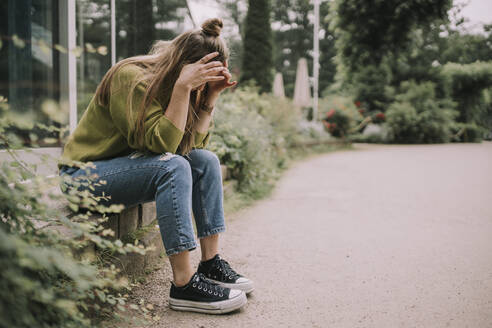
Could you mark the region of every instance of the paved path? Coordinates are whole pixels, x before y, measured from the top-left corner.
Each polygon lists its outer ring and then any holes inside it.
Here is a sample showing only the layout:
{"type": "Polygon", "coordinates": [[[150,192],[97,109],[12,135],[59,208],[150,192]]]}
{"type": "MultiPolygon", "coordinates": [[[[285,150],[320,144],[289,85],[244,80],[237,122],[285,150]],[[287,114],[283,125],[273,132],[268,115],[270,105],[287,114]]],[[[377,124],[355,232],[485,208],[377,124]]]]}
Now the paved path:
{"type": "Polygon", "coordinates": [[[148,284],[137,293],[157,305],[157,311],[162,318],[154,327],[435,327],[492,327],[492,142],[478,144],[419,145],[415,146],[355,145],[355,150],[326,154],[299,163],[285,174],[271,198],[237,214],[231,219],[223,239],[223,253],[238,270],[255,280],[257,286],[245,308],[233,314],[217,316],[175,312],[166,308],[170,275],[168,266],[152,275],[148,284]]]}

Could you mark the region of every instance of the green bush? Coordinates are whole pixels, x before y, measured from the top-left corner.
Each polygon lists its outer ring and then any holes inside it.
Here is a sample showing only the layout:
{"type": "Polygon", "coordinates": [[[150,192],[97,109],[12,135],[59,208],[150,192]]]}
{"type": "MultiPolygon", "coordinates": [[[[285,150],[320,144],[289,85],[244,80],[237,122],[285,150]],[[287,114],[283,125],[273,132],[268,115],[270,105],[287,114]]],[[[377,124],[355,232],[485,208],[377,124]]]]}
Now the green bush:
{"type": "MultiPolygon", "coordinates": [[[[237,89],[233,92],[223,94],[220,99],[221,104],[229,104],[237,106],[246,110],[258,113],[268,122],[273,134],[283,140],[275,140],[279,143],[284,143],[284,147],[290,147],[295,137],[295,132],[301,118],[301,114],[294,106],[291,100],[287,98],[281,98],[265,93],[260,95],[258,87],[243,87],[237,89]]],[[[220,107],[217,114],[220,116],[220,107]]]]}
{"type": "Polygon", "coordinates": [[[328,95],[321,99],[319,103],[320,113],[319,113],[326,130],[334,137],[344,137],[354,132],[354,130],[358,124],[362,121],[362,116],[353,102],[350,98],[343,96],[334,94],[332,95],[328,95]]]}
{"type": "Polygon", "coordinates": [[[451,129],[453,134],[452,141],[457,142],[482,142],[484,135],[487,131],[486,129],[473,123],[465,123],[457,122],[453,124],[451,129]]]}
{"type": "Polygon", "coordinates": [[[256,88],[247,87],[237,89],[233,92],[225,93],[219,100],[214,118],[213,130],[209,148],[217,154],[223,164],[230,168],[234,179],[238,180],[239,191],[253,198],[260,198],[270,191],[281,170],[285,168],[290,158],[289,149],[297,145],[328,137],[319,124],[309,124],[301,119],[301,114],[293,105],[289,99],[281,99],[269,94],[259,94],[256,88]]]}
{"type": "Polygon", "coordinates": [[[294,145],[302,145],[319,142],[327,141],[333,138],[328,132],[326,132],[325,128],[322,122],[316,121],[312,121],[300,120],[294,133],[292,134],[294,141],[293,140],[294,145]]]}
{"type": "Polygon", "coordinates": [[[396,96],[396,101],[392,103],[386,113],[386,119],[389,130],[389,137],[392,142],[399,143],[440,143],[450,141],[452,135],[451,128],[457,113],[453,108],[453,103],[446,100],[440,100],[435,98],[435,87],[433,83],[429,82],[418,84],[406,81],[402,83],[400,89],[401,93],[396,96]]]}
{"type": "Polygon", "coordinates": [[[13,122],[6,114],[8,107],[4,101],[0,105],[0,148],[6,149],[4,155],[10,155],[10,159],[4,159],[0,165],[0,264],[3,268],[0,272],[0,327],[98,327],[102,319],[114,318],[129,305],[127,300],[128,280],[118,277],[119,270],[112,266],[101,263],[99,259],[81,258],[79,251],[93,244],[110,254],[124,254],[130,252],[145,253],[143,247],[132,244],[123,245],[120,240],[112,241],[106,237],[112,235],[112,231],[103,227],[107,217],[97,220],[88,220],[90,215],[96,211],[105,213],[119,211],[123,207],[114,205],[105,208],[98,204],[99,198],[92,196],[88,193],[78,193],[74,190],[66,196],[53,191],[58,190],[61,182],[71,183],[76,187],[83,184],[93,187],[93,183],[72,181],[69,176],[49,178],[36,175],[36,164],[25,163],[17,157],[17,150],[32,152],[28,149],[22,149],[22,141],[5,132],[13,122]],[[90,210],[85,213],[77,213],[69,218],[54,205],[66,203],[66,197],[72,201],[71,206],[74,210],[78,210],[78,204],[85,203],[90,210]]]}
{"type": "Polygon", "coordinates": [[[213,134],[208,148],[216,153],[224,165],[231,169],[232,177],[238,180],[238,189],[254,198],[260,198],[272,188],[274,179],[277,177],[278,169],[286,159],[285,146],[285,141],[281,136],[276,134],[274,128],[267,118],[261,115],[260,112],[266,113],[271,110],[279,110],[271,108],[269,101],[253,92],[238,89],[233,93],[225,94],[219,101],[214,119],[213,134]]]}
{"type": "Polygon", "coordinates": [[[492,101],[490,96],[492,85],[492,62],[478,62],[463,65],[455,63],[449,63],[445,65],[442,70],[443,76],[447,79],[453,99],[457,102],[457,108],[460,114],[457,120],[464,123],[477,123],[492,130],[492,101]]]}
{"type": "Polygon", "coordinates": [[[357,133],[350,136],[349,139],[351,142],[374,143],[388,143],[388,126],[385,122],[377,125],[375,124],[367,126],[363,133],[357,133]],[[374,129],[374,126],[381,128],[379,129],[374,129]]]}

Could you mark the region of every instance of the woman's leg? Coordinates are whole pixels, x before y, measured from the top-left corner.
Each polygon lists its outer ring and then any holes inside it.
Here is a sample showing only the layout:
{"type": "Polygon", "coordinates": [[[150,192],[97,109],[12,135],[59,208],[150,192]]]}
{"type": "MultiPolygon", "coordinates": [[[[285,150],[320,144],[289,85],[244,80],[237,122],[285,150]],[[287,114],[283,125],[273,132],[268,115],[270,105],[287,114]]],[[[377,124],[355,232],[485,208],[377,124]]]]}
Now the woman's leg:
{"type": "Polygon", "coordinates": [[[197,228],[197,233],[200,240],[202,255],[202,260],[199,265],[198,272],[202,273],[208,278],[224,287],[241,290],[248,293],[254,290],[253,282],[249,279],[239,274],[231,268],[228,262],[219,256],[219,237],[218,233],[225,230],[223,204],[222,178],[219,160],[215,154],[207,150],[199,149],[194,149],[187,157],[190,164],[193,178],[193,194],[192,199],[194,216],[197,228]]]}
{"type": "Polygon", "coordinates": [[[190,255],[188,250],[169,256],[170,263],[172,268],[174,284],[179,287],[184,286],[189,282],[195,271],[191,265],[190,255]]]}
{"type": "Polygon", "coordinates": [[[201,254],[201,259],[202,261],[206,261],[212,259],[215,255],[219,253],[219,236],[218,234],[214,234],[206,237],[200,238],[201,254]]]}
{"type": "Polygon", "coordinates": [[[225,227],[223,207],[223,199],[222,180],[220,164],[218,157],[212,152],[204,149],[194,149],[185,157],[190,163],[193,180],[193,189],[192,198],[193,212],[197,229],[197,235],[200,240],[202,261],[206,261],[211,259],[219,252],[219,233],[224,231],[225,227]]]}
{"type": "MultiPolygon", "coordinates": [[[[136,152],[130,155],[105,161],[97,161],[93,163],[97,166],[89,174],[97,173],[97,180],[105,180],[106,184],[96,187],[94,193],[97,197],[103,193],[111,196],[111,203],[118,204],[123,204],[127,206],[155,199],[157,216],[163,242],[173,270],[173,277],[174,281],[171,285],[169,303],[170,307],[176,310],[212,313],[226,313],[242,307],[247,301],[245,293],[239,290],[235,290],[212,283],[201,274],[192,269],[189,254],[189,250],[196,248],[191,217],[193,181],[190,164],[184,157],[168,153],[161,155],[150,155],[136,152]]],[[[218,227],[214,223],[206,224],[200,224],[202,234],[212,235],[223,230],[223,223],[218,227]]],[[[72,177],[84,176],[85,172],[81,170],[72,173],[72,177]]]]}
{"type": "MultiPolygon", "coordinates": [[[[177,285],[183,285],[189,281],[194,272],[189,257],[188,251],[196,248],[191,216],[192,180],[190,165],[183,157],[168,153],[161,155],[136,152],[129,155],[101,161],[94,161],[95,168],[91,168],[89,174],[96,174],[97,178],[92,181],[105,180],[107,184],[96,186],[93,192],[97,197],[104,193],[112,198],[104,204],[122,204],[126,206],[131,206],[143,202],[155,200],[157,218],[166,252],[169,257],[173,270],[174,280],[177,285]]],[[[71,174],[73,179],[86,180],[86,171],[79,169],[71,174]]]]}

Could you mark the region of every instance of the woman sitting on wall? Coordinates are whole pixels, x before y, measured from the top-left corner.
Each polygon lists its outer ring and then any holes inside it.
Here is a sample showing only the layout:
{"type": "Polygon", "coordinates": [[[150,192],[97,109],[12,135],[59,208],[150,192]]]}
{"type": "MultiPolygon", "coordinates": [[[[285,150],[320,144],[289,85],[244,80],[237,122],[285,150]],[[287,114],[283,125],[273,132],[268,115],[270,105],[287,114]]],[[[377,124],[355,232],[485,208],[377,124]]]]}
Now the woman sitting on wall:
{"type": "Polygon", "coordinates": [[[222,91],[235,85],[228,70],[228,49],[219,35],[223,25],[221,19],[209,19],[202,25],[202,29],[185,32],[168,42],[161,43],[148,55],[127,58],[119,62],[108,71],[99,85],[93,98],[76,129],[67,141],[59,166],[61,175],[68,174],[73,178],[82,177],[87,172],[68,163],[92,161],[95,166],[90,173],[107,182],[97,186],[93,192],[97,195],[109,195],[111,204],[131,205],[155,200],[157,218],[166,252],[169,257],[173,272],[169,303],[172,309],[211,313],[226,313],[241,307],[246,303],[246,294],[253,290],[253,282],[234,271],[226,261],[219,256],[219,234],[225,230],[223,207],[222,182],[219,160],[215,154],[203,148],[207,145],[210,135],[208,131],[216,101],[222,91]],[[201,260],[196,271],[192,267],[189,252],[197,247],[194,235],[191,209],[193,212],[201,248],[201,260]]]}

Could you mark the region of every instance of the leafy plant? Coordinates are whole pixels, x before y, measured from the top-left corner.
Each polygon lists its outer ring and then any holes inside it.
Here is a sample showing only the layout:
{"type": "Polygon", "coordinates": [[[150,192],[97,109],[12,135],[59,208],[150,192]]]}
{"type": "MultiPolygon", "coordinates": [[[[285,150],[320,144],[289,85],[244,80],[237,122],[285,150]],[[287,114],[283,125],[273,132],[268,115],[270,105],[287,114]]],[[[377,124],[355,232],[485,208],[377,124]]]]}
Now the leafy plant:
{"type": "Polygon", "coordinates": [[[214,121],[213,134],[209,147],[213,151],[218,155],[222,163],[228,166],[231,170],[233,178],[238,180],[239,190],[250,194],[255,198],[259,197],[269,190],[273,184],[273,179],[278,175],[278,164],[282,159],[281,153],[284,148],[284,140],[275,135],[274,129],[267,119],[259,113],[269,106],[264,98],[259,98],[256,94],[239,90],[234,93],[234,97],[228,95],[221,98],[214,121]]]}
{"type": "Polygon", "coordinates": [[[457,108],[459,111],[458,121],[466,123],[475,123],[492,129],[492,101],[491,97],[492,79],[492,62],[477,62],[464,65],[453,63],[448,63],[443,67],[442,74],[447,78],[453,99],[457,101],[457,108]]]}
{"type": "Polygon", "coordinates": [[[258,89],[247,87],[237,89],[232,93],[226,93],[220,98],[214,118],[213,134],[209,146],[210,150],[214,151],[225,165],[231,169],[233,178],[238,180],[239,191],[254,198],[258,198],[266,194],[271,188],[281,169],[286,167],[290,157],[289,149],[300,143],[329,136],[318,127],[306,126],[306,122],[302,120],[300,112],[295,109],[291,101],[287,99],[280,99],[268,94],[259,94],[258,89]]]}
{"type": "Polygon", "coordinates": [[[452,135],[451,130],[452,125],[457,114],[453,108],[454,104],[447,100],[436,99],[435,94],[435,87],[433,83],[429,82],[418,84],[412,81],[408,81],[401,84],[401,93],[396,96],[396,101],[392,103],[386,113],[386,117],[389,130],[390,141],[398,143],[440,143],[450,141],[452,135]]]}
{"type": "Polygon", "coordinates": [[[334,137],[347,137],[362,119],[362,115],[361,114],[351,99],[340,95],[332,94],[324,97],[320,102],[320,114],[326,130],[334,137]]]}
{"type": "Polygon", "coordinates": [[[472,123],[465,123],[457,122],[452,125],[451,130],[453,135],[452,137],[452,141],[457,142],[481,142],[483,139],[483,137],[487,130],[479,125],[472,123]]]}
{"type": "MultiPolygon", "coordinates": [[[[0,261],[2,268],[0,275],[0,311],[1,325],[7,327],[97,327],[102,319],[118,317],[128,308],[127,292],[131,287],[126,278],[119,276],[119,270],[113,265],[107,265],[96,258],[81,256],[83,250],[92,247],[114,254],[145,253],[143,246],[135,244],[123,244],[120,240],[110,241],[113,231],[104,227],[107,217],[104,213],[120,211],[123,206],[113,205],[106,207],[99,204],[102,197],[96,197],[87,192],[69,191],[66,196],[60,193],[60,185],[71,184],[76,188],[83,185],[89,190],[101,182],[83,181],[73,181],[69,176],[48,178],[37,174],[37,165],[25,162],[17,156],[18,151],[33,152],[28,149],[23,149],[22,142],[12,134],[3,133],[14,123],[9,116],[7,102],[0,103],[0,146],[10,158],[2,161],[0,168],[0,261]],[[89,209],[85,213],[77,212],[72,215],[60,209],[59,204],[66,204],[67,196],[74,211],[78,211],[78,204],[83,204],[89,209]],[[103,218],[89,219],[94,212],[103,213],[103,218]]],[[[42,159],[38,163],[47,161],[57,162],[52,158],[42,159]]]]}

